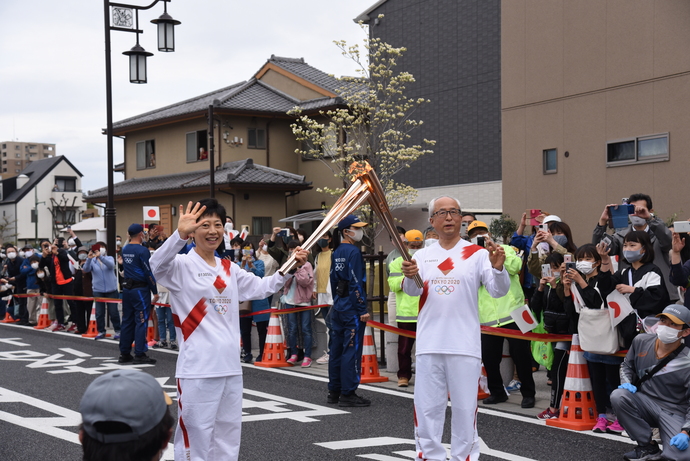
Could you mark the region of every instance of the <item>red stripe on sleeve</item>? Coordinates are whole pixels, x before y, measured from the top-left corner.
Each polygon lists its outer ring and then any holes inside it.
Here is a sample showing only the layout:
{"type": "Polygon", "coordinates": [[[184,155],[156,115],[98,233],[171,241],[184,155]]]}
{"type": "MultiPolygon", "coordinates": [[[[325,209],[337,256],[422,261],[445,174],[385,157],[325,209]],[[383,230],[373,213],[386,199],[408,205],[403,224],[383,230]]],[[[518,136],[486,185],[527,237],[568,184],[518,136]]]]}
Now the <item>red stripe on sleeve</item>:
{"type": "Polygon", "coordinates": [[[184,339],[186,341],[192,333],[193,333],[205,316],[207,312],[207,308],[206,299],[202,297],[197,303],[188,315],[182,324],[181,329],[183,333],[184,339]]]}

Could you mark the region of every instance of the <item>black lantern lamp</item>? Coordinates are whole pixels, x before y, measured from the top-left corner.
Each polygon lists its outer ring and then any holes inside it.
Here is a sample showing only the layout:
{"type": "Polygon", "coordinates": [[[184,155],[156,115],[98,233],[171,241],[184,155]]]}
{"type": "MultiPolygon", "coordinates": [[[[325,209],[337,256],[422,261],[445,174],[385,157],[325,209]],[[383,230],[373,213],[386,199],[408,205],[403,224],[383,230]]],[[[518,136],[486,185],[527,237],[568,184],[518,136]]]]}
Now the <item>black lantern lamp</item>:
{"type": "Polygon", "coordinates": [[[144,48],[140,46],[137,39],[137,42],[132,49],[122,53],[125,55],[129,56],[130,62],[130,83],[144,84],[147,83],[146,58],[153,55],[153,53],[147,52],[144,48]]]}
{"type": "Polygon", "coordinates": [[[151,20],[151,23],[157,24],[158,30],[158,50],[164,52],[175,52],[174,30],[174,26],[182,23],[174,19],[167,13],[167,1],[164,5],[164,13],[157,19],[151,20]]]}

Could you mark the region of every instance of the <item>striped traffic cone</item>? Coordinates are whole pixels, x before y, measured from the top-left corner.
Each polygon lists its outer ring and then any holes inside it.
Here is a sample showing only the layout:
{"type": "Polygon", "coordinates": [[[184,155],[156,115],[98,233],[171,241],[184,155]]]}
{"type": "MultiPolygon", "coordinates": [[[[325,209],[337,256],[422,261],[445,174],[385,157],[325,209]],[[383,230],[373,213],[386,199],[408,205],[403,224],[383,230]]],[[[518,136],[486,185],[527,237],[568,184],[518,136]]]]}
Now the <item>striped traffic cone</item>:
{"type": "MultiPolygon", "coordinates": [[[[282,331],[279,316],[273,312],[270,317],[262,360],[258,362],[254,362],[255,366],[272,368],[279,367],[288,367],[293,366],[286,362],[282,331]]],[[[276,307],[271,309],[277,311],[276,307]]]]}
{"type": "Polygon", "coordinates": [[[478,385],[478,392],[477,399],[482,400],[491,396],[488,389],[488,385],[486,372],[484,367],[482,363],[481,374],[480,379],[478,385]]]}
{"type": "Polygon", "coordinates": [[[49,303],[47,298],[43,297],[39,314],[38,322],[34,329],[44,329],[50,326],[51,324],[49,317],[49,303]]]}
{"type": "Polygon", "coordinates": [[[595,426],[597,415],[587,363],[579,343],[579,336],[575,333],[572,337],[572,342],[562,400],[560,417],[546,420],[547,425],[579,431],[590,430],[595,426]]]}
{"type": "Polygon", "coordinates": [[[98,335],[96,319],[96,315],[95,302],[92,304],[92,308],[88,327],[87,332],[81,335],[82,337],[93,338],[98,335]]]}
{"type": "Polygon", "coordinates": [[[155,338],[153,319],[149,316],[147,330],[147,335],[146,340],[149,346],[150,347],[151,347],[156,343],[155,338]]]}
{"type": "Polygon", "coordinates": [[[378,361],[372,333],[370,329],[365,328],[365,332],[363,345],[361,369],[360,383],[372,383],[385,382],[389,381],[388,377],[383,377],[379,375],[378,361]]]}

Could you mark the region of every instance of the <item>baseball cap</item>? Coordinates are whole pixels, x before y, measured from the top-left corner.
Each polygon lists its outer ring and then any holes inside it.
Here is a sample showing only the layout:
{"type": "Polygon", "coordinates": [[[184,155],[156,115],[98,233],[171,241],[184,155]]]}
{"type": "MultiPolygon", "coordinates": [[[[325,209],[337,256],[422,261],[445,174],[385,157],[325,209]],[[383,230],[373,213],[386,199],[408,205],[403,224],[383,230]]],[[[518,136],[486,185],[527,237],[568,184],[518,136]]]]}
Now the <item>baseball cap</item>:
{"type": "Polygon", "coordinates": [[[90,437],[103,443],[118,443],[136,440],[161,422],[167,410],[167,406],[172,404],[172,400],[162,389],[159,383],[150,375],[142,371],[131,370],[117,370],[98,377],[87,388],[80,403],[79,410],[82,416],[84,430],[90,437]],[[114,422],[126,425],[130,430],[125,432],[115,433],[101,433],[96,425],[101,422],[114,422]]]}
{"type": "Polygon", "coordinates": [[[481,221],[476,221],[476,220],[471,222],[468,226],[467,231],[468,233],[473,230],[478,228],[482,228],[487,230],[488,232],[488,228],[487,224],[481,221]]]}
{"type": "Polygon", "coordinates": [[[137,223],[136,223],[129,225],[128,232],[129,236],[133,236],[143,232],[144,229],[142,225],[137,223]]]}
{"type": "Polygon", "coordinates": [[[690,311],[686,306],[675,304],[673,304],[666,307],[661,314],[657,314],[656,317],[664,316],[670,319],[674,323],[680,325],[684,324],[690,326],[690,311]]]}
{"type": "Polygon", "coordinates": [[[367,225],[367,223],[361,222],[357,216],[353,215],[348,215],[339,222],[337,227],[339,231],[341,231],[350,227],[362,227],[367,225]]]}
{"type": "Polygon", "coordinates": [[[556,215],[548,215],[550,216],[546,216],[543,220],[543,224],[545,224],[551,222],[561,222],[561,218],[556,215]]]}
{"type": "Polygon", "coordinates": [[[414,229],[413,229],[411,230],[410,230],[405,233],[405,237],[409,242],[416,241],[423,241],[424,239],[422,232],[418,230],[414,229]]]}

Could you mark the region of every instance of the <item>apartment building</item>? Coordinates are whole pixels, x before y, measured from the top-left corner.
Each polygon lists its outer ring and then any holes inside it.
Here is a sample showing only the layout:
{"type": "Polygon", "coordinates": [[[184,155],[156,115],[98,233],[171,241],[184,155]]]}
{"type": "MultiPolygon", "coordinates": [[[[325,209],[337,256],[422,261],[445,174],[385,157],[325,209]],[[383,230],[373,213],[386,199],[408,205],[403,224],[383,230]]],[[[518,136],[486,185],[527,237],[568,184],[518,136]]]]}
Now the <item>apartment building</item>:
{"type": "Polygon", "coordinates": [[[56,145],[54,144],[31,142],[5,141],[0,144],[0,152],[2,160],[2,164],[0,172],[2,179],[5,179],[19,175],[21,171],[35,161],[56,156],[56,145]]]}

